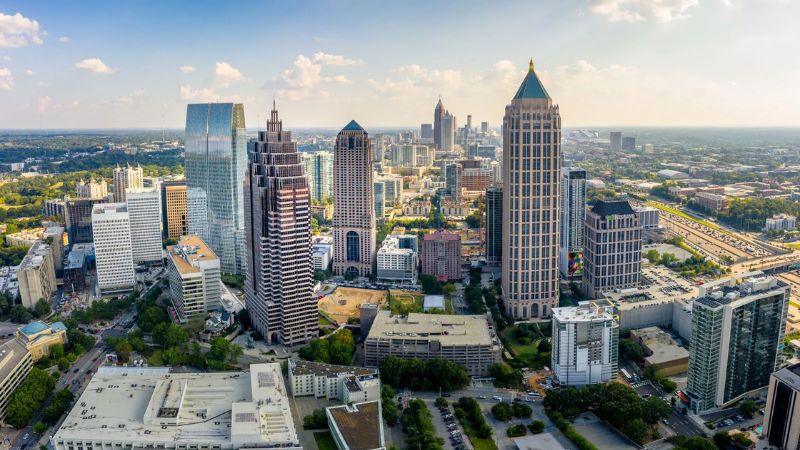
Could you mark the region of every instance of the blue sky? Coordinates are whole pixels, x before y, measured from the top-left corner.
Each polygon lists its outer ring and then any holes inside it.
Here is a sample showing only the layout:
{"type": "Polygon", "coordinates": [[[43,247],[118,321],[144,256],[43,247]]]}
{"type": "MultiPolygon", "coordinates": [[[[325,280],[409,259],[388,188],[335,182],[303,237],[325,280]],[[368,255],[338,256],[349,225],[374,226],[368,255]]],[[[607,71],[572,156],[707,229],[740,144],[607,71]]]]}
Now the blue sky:
{"type": "Polygon", "coordinates": [[[565,126],[620,125],[682,126],[687,125],[800,125],[800,27],[796,26],[800,3],[789,0],[699,0],[417,1],[390,2],[321,0],[212,2],[4,1],[0,6],[0,128],[119,127],[182,127],[187,103],[212,100],[244,102],[249,127],[264,120],[274,95],[288,127],[342,126],[353,117],[367,127],[429,123],[438,94],[462,124],[468,115],[497,125],[531,58],[552,97],[560,105],[565,126]]]}

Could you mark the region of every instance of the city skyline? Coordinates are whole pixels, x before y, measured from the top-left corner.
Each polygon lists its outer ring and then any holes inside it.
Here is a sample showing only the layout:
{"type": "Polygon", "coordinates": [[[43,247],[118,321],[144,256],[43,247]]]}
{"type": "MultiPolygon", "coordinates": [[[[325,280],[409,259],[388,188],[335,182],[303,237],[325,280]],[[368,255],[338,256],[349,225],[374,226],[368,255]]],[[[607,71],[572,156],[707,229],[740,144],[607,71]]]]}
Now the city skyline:
{"type": "Polygon", "coordinates": [[[800,103],[792,83],[800,72],[799,62],[780,56],[793,53],[800,31],[779,26],[800,9],[800,5],[775,1],[709,1],[636,2],[624,0],[576,0],[530,7],[518,1],[492,6],[476,1],[455,9],[447,2],[425,5],[427,14],[419,14],[421,4],[342,7],[340,2],[315,2],[307,6],[290,5],[274,16],[276,26],[261,30],[251,25],[273,10],[257,3],[211,4],[199,9],[180,3],[168,5],[140,4],[127,6],[124,15],[115,6],[98,3],[86,5],[7,3],[0,12],[0,98],[5,106],[0,113],[0,123],[9,128],[179,128],[184,104],[217,100],[244,103],[248,123],[263,123],[259,118],[275,96],[296,128],[337,126],[363,110],[363,126],[413,126],[430,121],[430,108],[439,94],[456,117],[473,114],[476,121],[499,125],[507,93],[524,73],[528,59],[533,56],[539,73],[564,114],[565,127],[610,125],[625,126],[677,126],[792,125],[800,122],[800,103]],[[271,58],[248,58],[267,42],[282,42],[270,48],[271,58]],[[206,32],[216,25],[210,17],[233,24],[224,35],[206,32]],[[523,25],[529,31],[520,39],[507,39],[523,25]],[[476,29],[496,29],[496,33],[477,35],[476,29]],[[151,18],[161,16],[170,20],[169,27],[151,18]],[[435,41],[437,51],[428,50],[435,41]]]}

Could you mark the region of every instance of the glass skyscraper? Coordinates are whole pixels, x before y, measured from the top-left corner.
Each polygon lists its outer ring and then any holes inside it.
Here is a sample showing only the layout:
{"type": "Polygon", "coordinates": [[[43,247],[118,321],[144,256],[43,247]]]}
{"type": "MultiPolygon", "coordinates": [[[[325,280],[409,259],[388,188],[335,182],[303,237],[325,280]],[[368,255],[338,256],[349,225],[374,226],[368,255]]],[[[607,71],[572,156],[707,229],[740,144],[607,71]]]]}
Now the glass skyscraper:
{"type": "Polygon", "coordinates": [[[188,104],[186,123],[186,175],[189,206],[194,210],[189,212],[190,230],[197,229],[191,222],[192,217],[206,216],[207,220],[207,235],[202,236],[209,246],[219,256],[223,273],[244,274],[244,237],[243,184],[247,161],[247,145],[243,105],[230,103],[188,104]],[[204,197],[205,201],[194,201],[204,197]]]}

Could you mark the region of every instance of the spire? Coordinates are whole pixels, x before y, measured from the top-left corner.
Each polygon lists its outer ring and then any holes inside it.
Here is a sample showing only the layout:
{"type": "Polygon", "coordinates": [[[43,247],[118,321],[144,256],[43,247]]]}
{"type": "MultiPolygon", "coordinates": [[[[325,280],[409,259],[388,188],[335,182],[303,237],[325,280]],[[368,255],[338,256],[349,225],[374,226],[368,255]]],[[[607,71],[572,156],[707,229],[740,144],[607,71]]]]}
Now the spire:
{"type": "Polygon", "coordinates": [[[516,99],[550,99],[549,95],[534,71],[534,65],[532,57],[529,63],[529,70],[522,82],[517,92],[513,98],[516,99]]]}
{"type": "Polygon", "coordinates": [[[529,64],[529,73],[533,73],[534,71],[534,63],[533,58],[531,58],[529,64]]]}
{"type": "Polygon", "coordinates": [[[273,96],[273,106],[271,111],[270,118],[267,124],[267,131],[272,132],[282,132],[282,123],[279,119],[275,98],[273,96]]]}

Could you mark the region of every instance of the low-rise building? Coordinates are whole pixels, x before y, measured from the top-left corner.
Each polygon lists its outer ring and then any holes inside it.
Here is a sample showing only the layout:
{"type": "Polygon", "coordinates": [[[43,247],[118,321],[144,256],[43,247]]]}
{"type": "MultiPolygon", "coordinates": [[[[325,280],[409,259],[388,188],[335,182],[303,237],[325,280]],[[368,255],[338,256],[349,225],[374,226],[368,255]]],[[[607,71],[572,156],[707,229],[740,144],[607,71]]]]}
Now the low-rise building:
{"type": "Polygon", "coordinates": [[[404,216],[417,216],[426,217],[430,214],[431,208],[431,202],[426,199],[424,200],[413,200],[409,202],[404,204],[402,208],[402,212],[404,216]]]}
{"type": "Polygon", "coordinates": [[[487,376],[491,365],[500,361],[502,351],[502,347],[493,329],[482,314],[473,316],[411,313],[405,316],[392,315],[390,311],[378,311],[364,345],[365,359],[365,367],[378,367],[381,362],[390,356],[394,356],[402,358],[445,359],[464,366],[470,376],[487,376]]]}
{"type": "Polygon", "coordinates": [[[764,231],[790,231],[796,229],[796,217],[792,215],[781,213],[766,219],[765,224],[764,231]]]}
{"type": "Polygon", "coordinates": [[[694,197],[696,203],[697,203],[702,207],[715,212],[723,211],[729,207],[728,197],[724,195],[708,192],[697,192],[694,197]]]}
{"type": "Polygon", "coordinates": [[[39,299],[43,299],[49,302],[57,289],[56,282],[54,261],[51,247],[42,241],[36,241],[31,247],[19,266],[17,274],[19,285],[19,292],[23,306],[29,309],[33,309],[39,299]]]}
{"type": "Polygon", "coordinates": [[[310,361],[292,359],[288,361],[289,385],[293,397],[306,396],[313,396],[317,398],[325,398],[329,400],[339,400],[346,403],[380,400],[380,380],[376,369],[328,364],[310,361]]]}
{"type": "Polygon", "coordinates": [[[336,445],[339,450],[386,450],[383,425],[381,401],[370,401],[329,407],[325,409],[331,434],[336,445]]]}
{"type": "Polygon", "coordinates": [[[11,395],[22,383],[32,368],[33,366],[33,360],[30,353],[22,343],[16,339],[10,339],[0,344],[0,419],[4,419],[8,403],[11,395]]]}
{"type": "Polygon", "coordinates": [[[689,352],[675,341],[670,334],[657,327],[648,327],[640,329],[631,330],[631,339],[637,342],[642,346],[645,356],[645,367],[656,366],[659,373],[664,376],[670,376],[685,373],[688,369],[689,352]]]}
{"type": "Polygon", "coordinates": [[[436,310],[445,311],[445,299],[443,295],[425,295],[423,299],[423,311],[427,312],[429,311],[436,310]]]}
{"type": "Polygon", "coordinates": [[[24,345],[31,354],[34,362],[44,357],[49,356],[51,346],[58,344],[63,344],[67,342],[67,327],[61,322],[56,322],[49,324],[39,321],[33,321],[17,329],[15,333],[16,339],[24,345]]]}
{"type": "Polygon", "coordinates": [[[657,208],[649,206],[635,206],[634,210],[639,219],[639,222],[643,230],[651,229],[655,229],[659,228],[659,224],[660,210],[657,208]]]}
{"type": "Polygon", "coordinates": [[[329,268],[333,258],[333,241],[332,237],[326,236],[315,236],[312,240],[312,266],[314,271],[325,271],[329,268]]]}
{"type": "Polygon", "coordinates": [[[192,316],[208,313],[219,308],[221,304],[220,263],[219,259],[200,237],[195,235],[182,236],[177,245],[167,247],[168,257],[168,269],[171,292],[179,317],[184,320],[192,316]]]}

